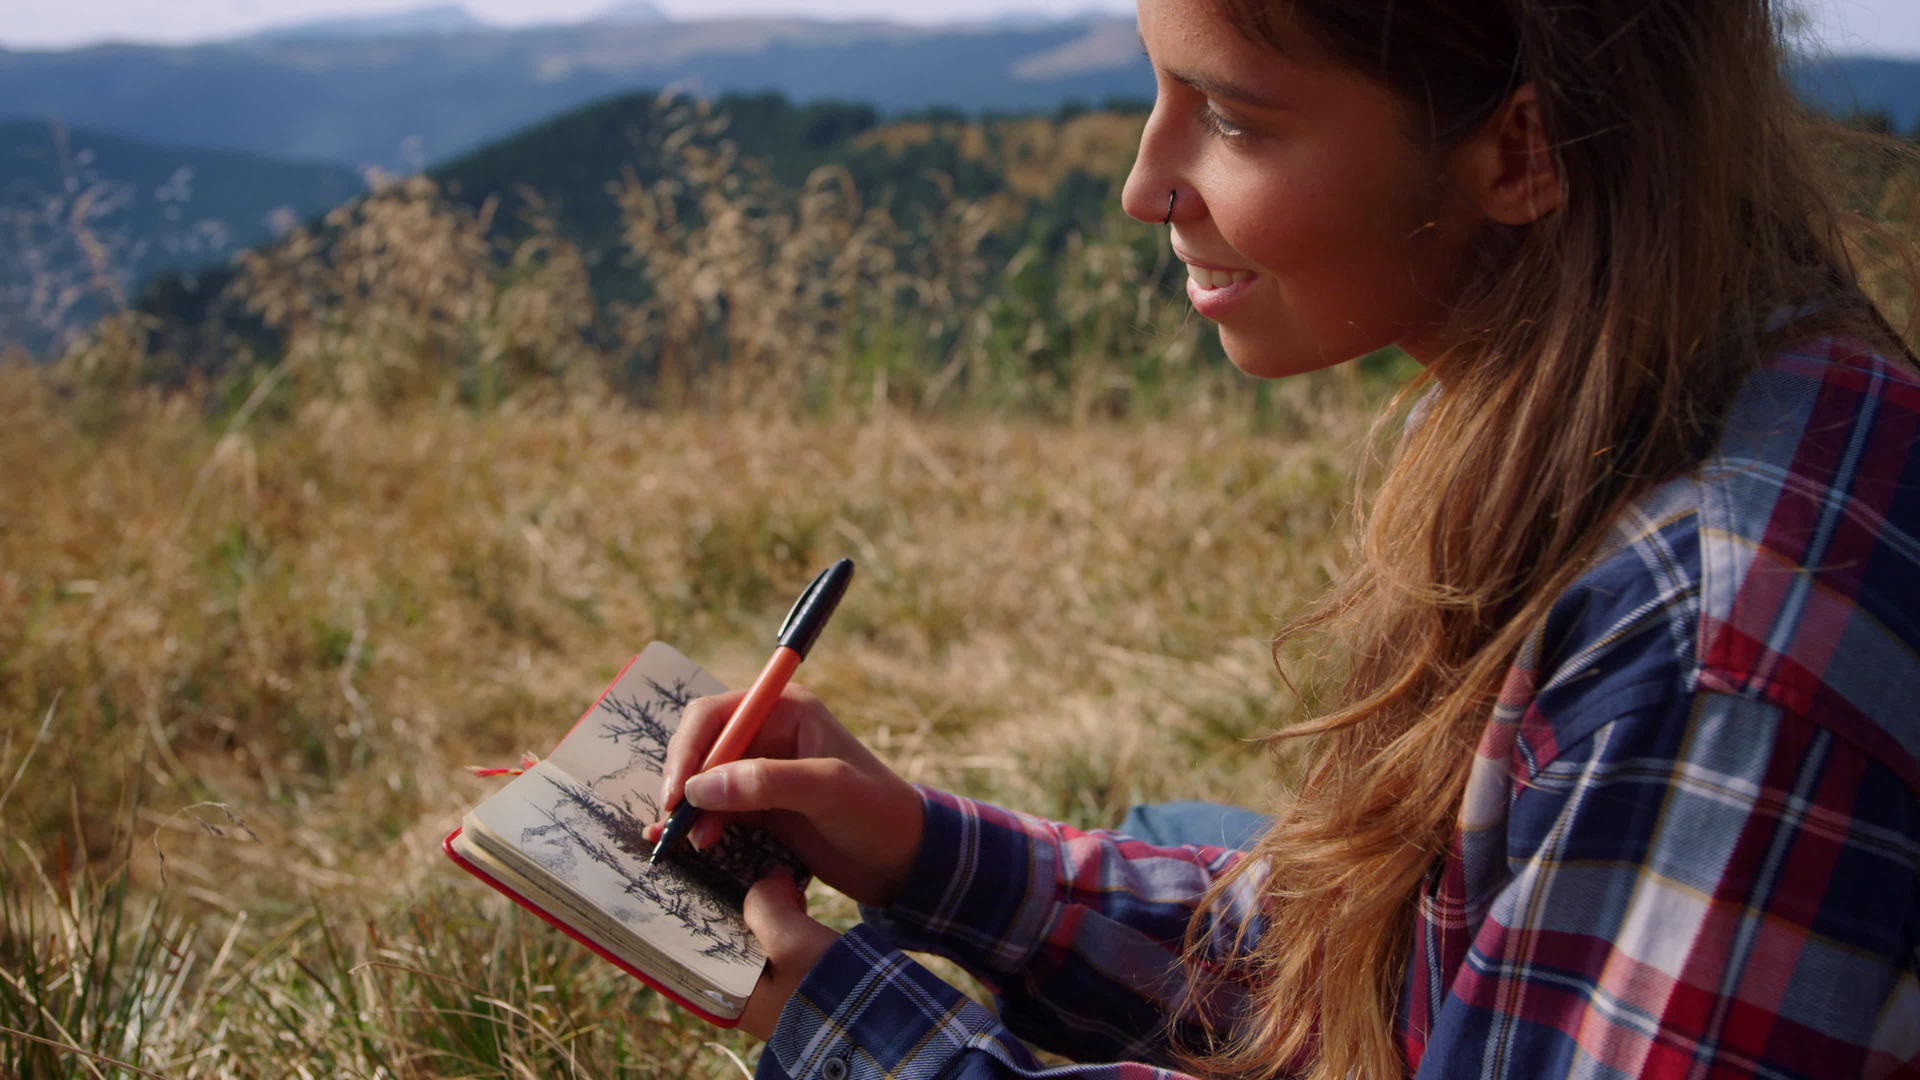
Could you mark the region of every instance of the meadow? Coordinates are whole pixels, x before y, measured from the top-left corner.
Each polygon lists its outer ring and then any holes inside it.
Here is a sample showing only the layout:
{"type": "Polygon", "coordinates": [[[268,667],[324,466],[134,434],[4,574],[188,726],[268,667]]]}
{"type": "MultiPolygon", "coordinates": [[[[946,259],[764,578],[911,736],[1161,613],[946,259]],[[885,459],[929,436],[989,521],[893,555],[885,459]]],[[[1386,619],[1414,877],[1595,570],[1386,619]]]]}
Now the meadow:
{"type": "MultiPolygon", "coordinates": [[[[670,640],[734,684],[750,678],[791,595],[819,566],[848,554],[861,570],[804,679],[907,777],[1094,827],[1139,801],[1200,796],[1258,806],[1280,767],[1260,738],[1299,714],[1335,661],[1300,651],[1277,670],[1269,640],[1282,618],[1322,590],[1339,563],[1373,418],[1402,372],[1392,362],[1261,388],[1228,368],[1169,280],[1160,233],[1119,217],[1003,259],[985,253],[1020,222],[1014,200],[948,200],[906,220],[869,204],[830,168],[788,199],[734,159],[715,132],[682,140],[672,182],[611,178],[628,252],[656,284],[649,296],[609,305],[590,289],[582,254],[543,223],[540,206],[463,208],[423,180],[399,182],[246,260],[230,296],[266,333],[167,334],[136,310],[100,322],[48,365],[12,356],[0,374],[0,1077],[729,1077],[750,1066],[756,1047],[688,1018],[451,867],[438,841],[493,785],[466,770],[544,752],[626,658],[654,638],[670,640]],[[505,247],[488,226],[505,212],[526,222],[505,247]]],[[[852,906],[816,884],[814,910],[844,925],[852,906]]]]}

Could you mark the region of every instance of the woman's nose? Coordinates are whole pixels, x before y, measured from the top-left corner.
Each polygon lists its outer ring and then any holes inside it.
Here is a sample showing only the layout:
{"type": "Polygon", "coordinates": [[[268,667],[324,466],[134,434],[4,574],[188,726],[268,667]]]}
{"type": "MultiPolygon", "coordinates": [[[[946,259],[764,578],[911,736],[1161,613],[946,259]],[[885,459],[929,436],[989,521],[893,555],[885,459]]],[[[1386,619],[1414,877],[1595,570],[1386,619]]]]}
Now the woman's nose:
{"type": "Polygon", "coordinates": [[[1122,191],[1122,207],[1128,215],[1141,222],[1158,225],[1169,222],[1180,201],[1177,185],[1167,179],[1148,174],[1137,162],[1122,191]]]}
{"type": "Polygon", "coordinates": [[[1197,197],[1190,188],[1180,182],[1178,170],[1168,167],[1167,156],[1155,129],[1154,119],[1150,118],[1142,136],[1136,159],[1122,192],[1122,207],[1128,215],[1144,223],[1159,225],[1186,219],[1199,210],[1197,197]]]}
{"type": "Polygon", "coordinates": [[[1142,222],[1157,225],[1170,225],[1179,220],[1190,220],[1197,197],[1188,189],[1184,189],[1177,184],[1161,187],[1146,183],[1135,185],[1130,181],[1122,196],[1123,209],[1130,216],[1142,222]]]}

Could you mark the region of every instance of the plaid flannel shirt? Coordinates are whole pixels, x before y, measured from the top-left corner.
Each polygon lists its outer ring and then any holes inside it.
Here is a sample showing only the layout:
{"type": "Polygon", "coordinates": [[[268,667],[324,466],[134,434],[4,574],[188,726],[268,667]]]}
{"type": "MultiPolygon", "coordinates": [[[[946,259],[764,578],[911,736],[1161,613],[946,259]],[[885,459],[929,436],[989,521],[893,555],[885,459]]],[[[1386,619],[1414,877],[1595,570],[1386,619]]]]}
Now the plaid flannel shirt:
{"type": "MultiPolygon", "coordinates": [[[[1653,490],[1618,521],[1611,547],[1556,604],[1517,661],[1479,746],[1452,847],[1421,895],[1398,1024],[1410,1071],[1421,1077],[1920,1077],[1920,434],[1920,380],[1840,339],[1779,355],[1743,386],[1715,451],[1696,472],[1653,490]]],[[[767,1080],[981,1079],[1045,1074],[1069,1080],[1136,1080],[1172,1066],[1169,1047],[1195,1015],[1178,954],[1196,898],[1239,854],[1216,848],[1155,848],[1110,832],[1083,832],[927,790],[925,839],[908,889],[887,912],[842,936],[790,1000],[758,1067],[767,1080]],[[994,989],[998,1012],[977,1005],[899,951],[904,947],[952,957],[994,989]],[[1023,1041],[1090,1064],[1042,1068],[1023,1041]]],[[[1259,908],[1250,885],[1207,931],[1219,947],[1259,908]]]]}

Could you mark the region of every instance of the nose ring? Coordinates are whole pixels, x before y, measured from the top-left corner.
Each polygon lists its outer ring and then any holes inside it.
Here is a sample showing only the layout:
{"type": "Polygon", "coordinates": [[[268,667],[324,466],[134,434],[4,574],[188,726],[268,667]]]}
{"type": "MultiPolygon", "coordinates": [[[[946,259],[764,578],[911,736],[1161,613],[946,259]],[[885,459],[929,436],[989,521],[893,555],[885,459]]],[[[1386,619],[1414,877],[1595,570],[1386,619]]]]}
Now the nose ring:
{"type": "Polygon", "coordinates": [[[1177,197],[1177,189],[1170,191],[1168,206],[1166,216],[1163,225],[1170,225],[1177,197]]]}

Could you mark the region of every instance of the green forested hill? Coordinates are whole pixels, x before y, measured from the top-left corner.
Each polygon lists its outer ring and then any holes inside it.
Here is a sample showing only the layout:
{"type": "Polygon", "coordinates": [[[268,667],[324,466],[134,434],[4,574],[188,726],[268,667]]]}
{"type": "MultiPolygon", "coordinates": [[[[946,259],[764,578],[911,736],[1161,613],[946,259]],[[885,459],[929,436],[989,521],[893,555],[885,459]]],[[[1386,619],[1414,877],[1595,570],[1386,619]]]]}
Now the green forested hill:
{"type": "MultiPolygon", "coordinates": [[[[470,213],[485,212],[501,257],[533,230],[536,214],[582,254],[596,295],[603,301],[646,295],[650,288],[624,235],[618,186],[679,187],[675,213],[690,222],[700,218],[701,183],[676,175],[686,162],[663,146],[691,139],[734,157],[733,182],[759,185],[762,208],[792,200],[815,171],[828,166],[847,180],[861,205],[884,210],[909,231],[919,216],[995,199],[1017,205],[1018,226],[981,238],[981,253],[1004,258],[1029,242],[1048,250],[1111,214],[1145,112],[1070,108],[1052,116],[970,119],[946,110],[885,121],[873,106],[840,102],[792,103],[779,94],[727,95],[709,104],[639,93],[616,97],[554,118],[427,171],[441,198],[470,213]]],[[[230,268],[191,277],[169,276],[154,283],[142,300],[149,312],[189,324],[202,318],[236,273],[230,268]]]]}
{"type": "MultiPolygon", "coordinates": [[[[512,236],[522,227],[517,214],[535,199],[567,238],[586,251],[603,283],[619,276],[621,267],[606,258],[620,244],[620,213],[612,187],[626,176],[650,185],[669,175],[675,164],[661,157],[660,144],[684,118],[651,94],[637,92],[581,108],[428,171],[448,198],[473,209],[494,199],[502,234],[512,236]]],[[[737,151],[751,171],[762,174],[782,191],[795,192],[817,168],[828,165],[845,170],[865,199],[880,199],[900,215],[941,198],[979,199],[1007,189],[1007,177],[987,155],[963,153],[964,133],[981,130],[954,114],[934,113],[914,124],[925,137],[887,142],[870,137],[883,130],[879,112],[870,105],[836,102],[796,104],[777,94],[725,95],[711,106],[712,131],[737,151]]],[[[694,213],[697,192],[688,191],[681,212],[694,213]]]]}

